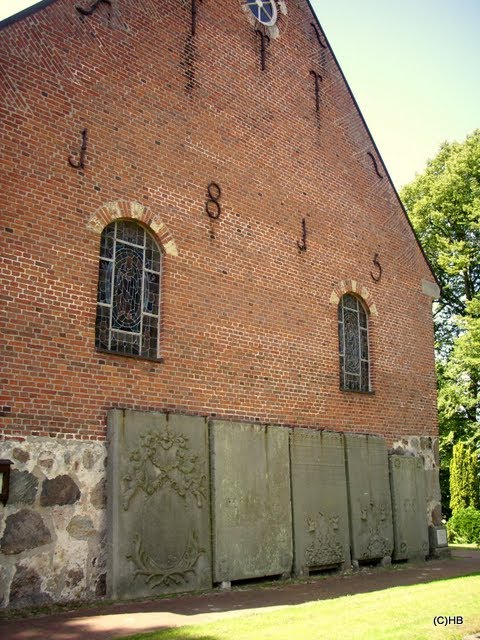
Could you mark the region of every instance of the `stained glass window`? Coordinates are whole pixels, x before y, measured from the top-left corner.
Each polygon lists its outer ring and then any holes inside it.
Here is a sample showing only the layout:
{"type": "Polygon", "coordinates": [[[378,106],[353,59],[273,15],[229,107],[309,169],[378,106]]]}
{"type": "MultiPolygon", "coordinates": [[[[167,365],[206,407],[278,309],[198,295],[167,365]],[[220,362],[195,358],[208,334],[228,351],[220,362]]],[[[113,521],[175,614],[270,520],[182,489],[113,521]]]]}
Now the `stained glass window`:
{"type": "Polygon", "coordinates": [[[152,235],[135,221],[120,220],[109,224],[103,231],[101,237],[96,326],[96,349],[136,356],[154,358],[158,358],[158,336],[160,293],[161,252],[152,235]]]}
{"type": "Polygon", "coordinates": [[[367,314],[360,300],[351,294],[346,294],[341,299],[338,308],[339,351],[340,359],[340,389],[355,391],[370,391],[369,370],[368,329],[368,321],[367,314]]]}
{"type": "Polygon", "coordinates": [[[276,23],[277,15],[277,10],[275,0],[247,0],[246,4],[256,19],[266,26],[271,26],[276,23]]]}

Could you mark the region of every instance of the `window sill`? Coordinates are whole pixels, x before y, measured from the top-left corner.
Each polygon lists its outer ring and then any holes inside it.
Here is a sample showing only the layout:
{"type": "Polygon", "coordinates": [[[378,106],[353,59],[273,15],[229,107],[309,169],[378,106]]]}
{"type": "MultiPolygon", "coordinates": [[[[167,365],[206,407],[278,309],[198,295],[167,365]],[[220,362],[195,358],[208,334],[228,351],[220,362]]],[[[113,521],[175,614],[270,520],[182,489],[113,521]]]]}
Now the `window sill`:
{"type": "Polygon", "coordinates": [[[372,390],[368,391],[345,389],[340,387],[340,391],[343,393],[348,393],[364,395],[371,396],[375,395],[375,391],[372,390]]]}
{"type": "Polygon", "coordinates": [[[156,358],[144,356],[117,352],[96,348],[95,351],[100,354],[105,354],[111,356],[115,356],[128,358],[143,361],[147,361],[161,363],[165,362],[163,358],[156,358]]]}

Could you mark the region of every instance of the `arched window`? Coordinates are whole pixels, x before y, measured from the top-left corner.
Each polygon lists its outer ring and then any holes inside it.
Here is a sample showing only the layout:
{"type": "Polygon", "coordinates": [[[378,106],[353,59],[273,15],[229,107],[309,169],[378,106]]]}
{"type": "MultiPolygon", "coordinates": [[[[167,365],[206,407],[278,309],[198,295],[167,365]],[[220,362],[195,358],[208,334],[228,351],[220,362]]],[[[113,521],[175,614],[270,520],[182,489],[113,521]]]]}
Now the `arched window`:
{"type": "Polygon", "coordinates": [[[340,389],[366,392],[370,391],[369,354],[368,341],[368,317],[361,301],[351,294],[345,294],[341,299],[338,306],[338,319],[340,366],[340,389]]]}
{"type": "Polygon", "coordinates": [[[161,252],[151,233],[135,221],[121,220],[113,222],[104,228],[101,236],[96,325],[96,349],[134,356],[158,359],[158,339],[160,288],[161,252]]]}

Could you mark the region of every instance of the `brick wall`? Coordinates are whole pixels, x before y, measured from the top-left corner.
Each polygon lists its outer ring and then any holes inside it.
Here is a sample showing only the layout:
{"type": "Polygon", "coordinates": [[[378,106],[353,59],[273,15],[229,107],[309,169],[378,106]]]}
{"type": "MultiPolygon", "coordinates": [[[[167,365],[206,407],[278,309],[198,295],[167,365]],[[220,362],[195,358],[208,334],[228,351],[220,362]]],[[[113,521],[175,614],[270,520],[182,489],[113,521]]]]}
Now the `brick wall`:
{"type": "Polygon", "coordinates": [[[104,439],[106,410],[113,407],[180,412],[254,421],[383,434],[390,444],[405,434],[436,434],[436,417],[431,298],[422,293],[422,279],[434,281],[330,49],[321,48],[311,25],[313,18],[305,1],[289,0],[287,16],[281,15],[279,36],[267,45],[265,71],[260,69],[260,39],[237,2],[197,3],[196,33],[192,37],[190,2],[162,1],[100,3],[92,15],[81,18],[73,0],[57,0],[45,8],[0,30],[0,45],[3,80],[1,105],[2,245],[1,327],[3,338],[2,406],[1,434],[6,438],[33,435],[94,440],[104,439]],[[151,223],[166,251],[162,276],[160,363],[95,352],[94,330],[100,230],[117,212],[151,223]],[[340,391],[336,295],[352,289],[363,296],[369,306],[373,394],[340,391]],[[213,181],[222,186],[220,219],[212,221],[205,212],[206,186],[213,181]],[[69,155],[77,159],[83,127],[89,130],[84,171],[68,165],[69,155]],[[371,278],[373,254],[378,253],[384,274],[378,283],[371,278]],[[313,70],[320,75],[320,109],[316,111],[313,70]],[[301,253],[302,218],[307,219],[307,251],[301,253]],[[369,151],[376,159],[381,177],[377,176],[369,151]]]}

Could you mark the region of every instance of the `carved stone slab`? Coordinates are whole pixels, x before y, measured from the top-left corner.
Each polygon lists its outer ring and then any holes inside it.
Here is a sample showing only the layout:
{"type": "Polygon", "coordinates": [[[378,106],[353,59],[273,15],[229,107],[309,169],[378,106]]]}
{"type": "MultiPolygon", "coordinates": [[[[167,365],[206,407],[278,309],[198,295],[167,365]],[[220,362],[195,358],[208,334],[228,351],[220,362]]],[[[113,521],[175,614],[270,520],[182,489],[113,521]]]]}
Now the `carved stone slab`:
{"type": "Polygon", "coordinates": [[[393,559],[400,560],[419,558],[424,559],[429,553],[429,540],[427,516],[424,466],[422,458],[416,457],[393,455],[389,457],[390,479],[392,498],[394,537],[394,544],[393,559]]]}
{"type": "Polygon", "coordinates": [[[291,435],[290,451],[294,542],[294,570],[296,575],[308,575],[311,570],[339,565],[350,560],[349,539],[348,506],[343,436],[337,433],[316,431],[311,429],[293,429],[291,435]]]}
{"type": "Polygon", "coordinates": [[[442,526],[441,495],[439,477],[439,470],[436,466],[436,468],[425,469],[424,473],[425,479],[425,485],[427,516],[428,525],[438,526],[442,526]]]}
{"type": "Polygon", "coordinates": [[[387,450],[385,440],[380,437],[367,435],[345,434],[345,444],[351,539],[352,561],[364,561],[380,559],[391,555],[393,548],[393,531],[387,450]]]}
{"type": "Polygon", "coordinates": [[[113,410],[108,413],[107,526],[108,535],[107,570],[107,593],[111,598],[130,598],[201,589],[211,587],[210,501],[209,496],[208,433],[206,422],[203,418],[151,412],[113,410]]]}
{"type": "Polygon", "coordinates": [[[249,578],[290,573],[292,566],[292,532],[289,455],[289,430],[283,427],[216,421],[211,421],[210,426],[211,448],[214,582],[225,582],[249,578]]]}

